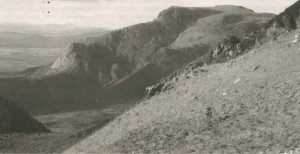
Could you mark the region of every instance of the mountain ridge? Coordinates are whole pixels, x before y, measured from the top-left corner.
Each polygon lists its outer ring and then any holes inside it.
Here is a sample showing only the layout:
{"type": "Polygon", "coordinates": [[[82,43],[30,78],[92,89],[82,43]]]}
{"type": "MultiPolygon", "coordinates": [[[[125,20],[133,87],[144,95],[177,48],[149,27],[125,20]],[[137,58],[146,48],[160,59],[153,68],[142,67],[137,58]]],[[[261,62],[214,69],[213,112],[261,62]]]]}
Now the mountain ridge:
{"type": "MultiPolygon", "coordinates": [[[[164,47],[168,47],[174,41],[178,38],[179,34],[191,24],[200,19],[213,14],[219,14],[223,12],[219,11],[214,11],[214,8],[209,9],[205,8],[199,8],[171,7],[159,13],[156,19],[152,22],[139,24],[121,29],[113,31],[110,33],[101,37],[101,41],[88,45],[91,46],[97,46],[101,49],[95,49],[98,50],[109,51],[117,57],[117,59],[123,58],[129,65],[133,65],[134,68],[129,69],[127,74],[146,65],[152,55],[156,53],[160,48],[164,47]],[[123,38],[128,36],[127,40],[131,41],[125,41],[119,38],[123,38]],[[169,35],[161,35],[161,33],[169,35]]],[[[74,50],[75,52],[76,48],[73,43],[69,49],[70,54],[74,50]]],[[[254,13],[253,10],[245,13],[254,13]]],[[[219,9],[225,6],[218,6],[219,9]]],[[[241,8],[243,10],[248,10],[244,8],[241,8]]],[[[103,76],[111,76],[107,74],[103,76]]],[[[230,8],[234,8],[232,5],[230,8]]],[[[97,60],[101,62],[101,59],[97,60]]],[[[239,9],[240,7],[235,7],[239,9]]],[[[115,63],[118,65],[118,62],[115,63]]]]}
{"type": "MultiPolygon", "coordinates": [[[[121,93],[124,103],[132,103],[137,101],[146,95],[145,89],[146,87],[159,81],[174,71],[195,59],[204,55],[207,53],[224,38],[228,36],[235,35],[241,37],[262,26],[272,17],[271,15],[255,14],[248,10],[239,14],[242,18],[235,19],[238,12],[229,12],[216,10],[213,8],[196,8],[172,7],[161,12],[155,21],[144,23],[113,31],[99,38],[94,43],[73,43],[55,62],[48,65],[29,69],[23,72],[24,77],[20,80],[19,78],[0,80],[1,87],[8,87],[0,89],[1,93],[16,102],[25,102],[19,105],[25,107],[28,112],[34,114],[45,114],[46,110],[41,108],[41,102],[54,108],[48,112],[72,110],[78,110],[82,108],[93,107],[100,107],[104,105],[114,104],[114,102],[122,102],[121,99],[115,100],[121,93]],[[219,19],[220,14],[233,19],[235,23],[231,29],[237,30],[226,33],[226,29],[230,28],[230,24],[224,25],[219,19]],[[216,33],[205,32],[208,25],[213,25],[210,30],[219,29],[216,33]],[[154,77],[150,78],[140,76],[139,78],[136,74],[141,74],[154,77]],[[131,86],[130,90],[124,90],[123,85],[131,86]],[[27,107],[30,104],[35,104],[36,108],[34,109],[27,107]],[[190,30],[185,33],[185,37],[179,38],[185,30],[190,30]],[[20,94],[20,90],[26,91],[26,94],[20,94]],[[69,108],[65,108],[69,104],[74,104],[69,108]],[[193,38],[193,44],[187,44],[192,40],[193,38]],[[52,107],[50,104],[60,104],[52,107]],[[178,46],[172,45],[175,41],[178,46]],[[138,82],[133,82],[136,77],[138,82]],[[207,20],[203,24],[201,20],[207,20]],[[47,92],[42,91],[47,88],[47,92]],[[127,92],[130,97],[126,97],[127,92]],[[244,26],[249,24],[253,26],[244,26]],[[201,33],[201,37],[197,36],[201,33]],[[60,86],[56,86],[59,82],[60,86]],[[81,102],[85,102],[84,106],[81,102]],[[118,90],[117,87],[123,90],[118,90]]],[[[237,6],[238,10],[242,9],[237,6]]]]}

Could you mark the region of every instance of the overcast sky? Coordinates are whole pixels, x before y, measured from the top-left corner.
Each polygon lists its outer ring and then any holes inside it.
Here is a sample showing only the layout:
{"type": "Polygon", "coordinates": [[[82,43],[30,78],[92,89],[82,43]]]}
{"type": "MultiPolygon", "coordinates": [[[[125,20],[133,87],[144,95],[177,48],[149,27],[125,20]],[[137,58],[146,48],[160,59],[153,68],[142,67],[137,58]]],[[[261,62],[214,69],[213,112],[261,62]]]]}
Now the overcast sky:
{"type": "Polygon", "coordinates": [[[264,12],[275,13],[277,14],[281,12],[287,7],[297,1],[295,0],[0,0],[0,24],[7,23],[45,24],[71,24],[81,26],[86,26],[101,27],[111,29],[115,29],[120,28],[134,24],[153,20],[157,16],[159,12],[171,6],[192,6],[197,7],[212,6],[224,4],[240,5],[252,9],[257,12],[264,12]]]}

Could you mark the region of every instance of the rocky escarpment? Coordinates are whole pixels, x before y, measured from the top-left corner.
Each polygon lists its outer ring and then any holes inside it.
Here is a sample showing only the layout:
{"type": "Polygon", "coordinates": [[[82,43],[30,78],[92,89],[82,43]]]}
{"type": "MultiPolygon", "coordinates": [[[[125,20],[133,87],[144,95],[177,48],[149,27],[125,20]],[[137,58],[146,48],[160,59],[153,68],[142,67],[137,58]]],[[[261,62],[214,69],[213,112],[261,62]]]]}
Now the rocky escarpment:
{"type": "Polygon", "coordinates": [[[50,131],[46,128],[39,122],[31,117],[24,111],[19,108],[13,103],[6,99],[2,97],[0,97],[0,133],[33,133],[48,132],[50,131]]]}

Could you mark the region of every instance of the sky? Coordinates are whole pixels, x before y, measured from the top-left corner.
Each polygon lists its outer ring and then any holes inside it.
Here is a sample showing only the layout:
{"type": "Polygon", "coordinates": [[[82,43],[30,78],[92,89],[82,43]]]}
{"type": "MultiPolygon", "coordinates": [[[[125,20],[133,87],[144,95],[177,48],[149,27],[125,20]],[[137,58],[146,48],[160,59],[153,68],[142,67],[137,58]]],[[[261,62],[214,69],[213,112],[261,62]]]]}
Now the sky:
{"type": "Polygon", "coordinates": [[[151,21],[156,18],[159,12],[171,6],[183,6],[202,7],[228,4],[233,5],[240,5],[258,12],[280,13],[287,7],[288,7],[298,0],[0,0],[0,24],[10,23],[27,24],[71,24],[77,26],[81,26],[98,27],[110,29],[116,29],[139,23],[151,21]]]}

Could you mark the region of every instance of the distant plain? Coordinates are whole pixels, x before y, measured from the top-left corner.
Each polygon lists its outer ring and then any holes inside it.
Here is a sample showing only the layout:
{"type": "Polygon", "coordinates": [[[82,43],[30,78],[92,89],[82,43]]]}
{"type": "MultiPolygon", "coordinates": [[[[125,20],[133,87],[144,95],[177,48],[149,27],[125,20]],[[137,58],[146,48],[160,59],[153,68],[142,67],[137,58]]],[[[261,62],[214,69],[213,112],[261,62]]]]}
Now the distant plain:
{"type": "Polygon", "coordinates": [[[59,49],[55,49],[35,48],[10,48],[0,47],[0,77],[2,77],[8,75],[25,70],[25,69],[34,67],[51,63],[53,61],[57,58],[62,51],[63,49],[57,48],[59,49]]]}

